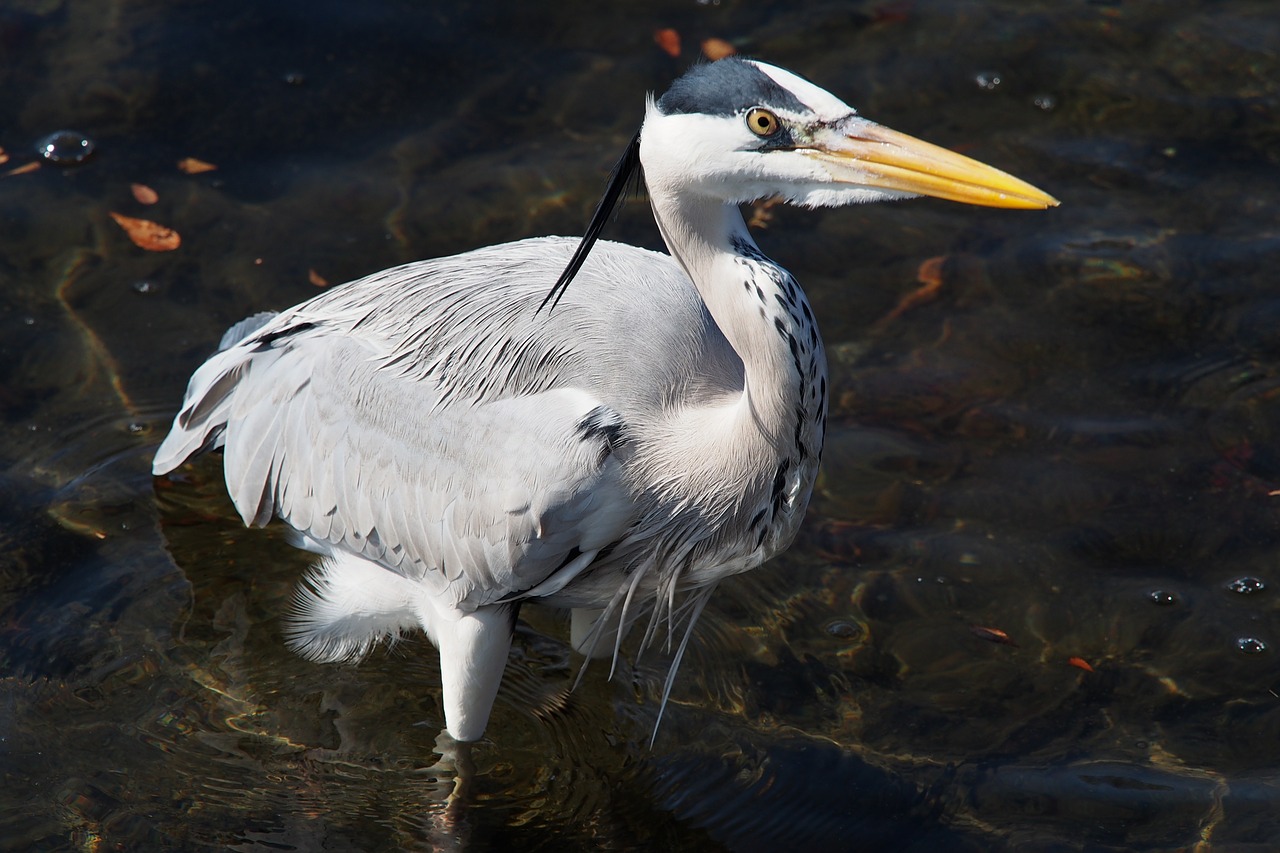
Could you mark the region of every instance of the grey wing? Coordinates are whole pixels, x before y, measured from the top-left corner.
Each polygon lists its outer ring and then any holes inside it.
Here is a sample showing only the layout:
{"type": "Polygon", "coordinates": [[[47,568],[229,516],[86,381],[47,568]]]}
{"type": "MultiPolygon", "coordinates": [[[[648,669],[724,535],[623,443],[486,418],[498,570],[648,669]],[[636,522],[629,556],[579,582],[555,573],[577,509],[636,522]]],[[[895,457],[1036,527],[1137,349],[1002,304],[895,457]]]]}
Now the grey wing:
{"type": "Polygon", "coordinates": [[[569,386],[492,400],[442,404],[443,391],[430,381],[387,369],[381,355],[363,341],[295,316],[283,315],[212,358],[193,376],[184,405],[155,459],[154,471],[164,474],[201,449],[223,445],[227,487],[245,523],[263,525],[275,514],[313,540],[359,553],[420,582],[453,606],[467,610],[507,598],[555,593],[629,526],[632,510],[618,455],[625,452],[625,427],[620,416],[587,391],[569,386]]]}

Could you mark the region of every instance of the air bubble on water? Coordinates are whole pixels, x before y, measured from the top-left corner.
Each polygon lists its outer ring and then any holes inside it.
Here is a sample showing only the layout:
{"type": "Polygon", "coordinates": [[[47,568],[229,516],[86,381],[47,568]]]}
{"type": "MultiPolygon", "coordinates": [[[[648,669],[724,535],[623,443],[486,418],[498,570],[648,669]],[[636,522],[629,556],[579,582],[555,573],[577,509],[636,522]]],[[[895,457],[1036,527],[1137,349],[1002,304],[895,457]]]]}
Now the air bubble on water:
{"type": "Polygon", "coordinates": [[[1265,590],[1266,586],[1265,582],[1259,578],[1251,576],[1243,576],[1230,581],[1225,587],[1231,591],[1243,595],[1251,595],[1265,590]]]}
{"type": "Polygon", "coordinates": [[[1252,637],[1241,637],[1236,640],[1237,648],[1243,653],[1252,655],[1264,653],[1267,649],[1267,645],[1263,640],[1252,637]]]}
{"type": "Polygon", "coordinates": [[[845,639],[850,639],[858,637],[861,633],[859,626],[854,623],[843,620],[836,620],[827,624],[826,629],[827,633],[834,637],[845,639]]]}
{"type": "Polygon", "coordinates": [[[159,291],[159,286],[151,281],[141,280],[134,282],[131,286],[136,293],[143,294],[151,294],[159,291]]]}
{"type": "Polygon", "coordinates": [[[1174,593],[1163,590],[1154,590],[1149,593],[1149,598],[1154,604],[1162,606],[1169,606],[1177,603],[1178,599],[1174,593]]]}
{"type": "Polygon", "coordinates": [[[77,165],[86,161],[95,150],[95,143],[82,133],[71,130],[59,130],[40,139],[36,145],[37,152],[42,159],[57,165],[77,165]]]}
{"type": "Polygon", "coordinates": [[[1057,97],[1051,94],[1038,94],[1033,99],[1033,103],[1037,108],[1047,112],[1052,111],[1057,108],[1058,102],[1057,97]]]}
{"type": "Polygon", "coordinates": [[[982,71],[974,74],[974,81],[982,90],[992,91],[999,87],[1002,82],[1002,77],[999,72],[993,71],[982,71]]]}

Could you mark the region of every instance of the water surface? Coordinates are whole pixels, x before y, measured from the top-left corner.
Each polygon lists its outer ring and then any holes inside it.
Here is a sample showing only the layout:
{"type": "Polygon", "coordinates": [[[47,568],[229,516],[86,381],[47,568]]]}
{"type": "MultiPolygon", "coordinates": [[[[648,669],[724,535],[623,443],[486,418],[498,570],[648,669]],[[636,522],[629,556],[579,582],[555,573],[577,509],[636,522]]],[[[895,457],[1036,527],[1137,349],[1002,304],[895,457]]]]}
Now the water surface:
{"type": "MultiPolygon", "coordinates": [[[[561,4],[554,11],[506,1],[441,9],[410,2],[225,4],[15,2],[0,10],[0,172],[0,260],[0,845],[13,849],[261,849],[516,848],[1106,850],[1269,847],[1280,839],[1280,525],[1280,359],[1278,118],[1280,19],[1266,2],[974,2],[561,4]],[[807,286],[832,354],[833,416],[822,479],[796,547],[763,569],[724,584],[698,631],[655,746],[648,743],[667,661],[657,654],[570,690],[578,668],[560,615],[527,607],[491,726],[462,798],[434,753],[441,717],[433,650],[412,640],[357,667],[315,666],[289,654],[279,636],[290,587],[308,563],[275,529],[245,531],[224,493],[215,459],[154,482],[148,466],[189,375],[232,322],[381,267],[523,237],[581,230],[607,170],[641,118],[644,94],[679,75],[709,36],[807,75],[882,122],[999,165],[1056,194],[1064,206],[1042,214],[979,210],[933,201],[816,212],[776,208],[757,240],[807,286]],[[69,128],[96,144],[85,163],[27,170],[41,138],[69,128]],[[109,213],[159,220],[182,234],[180,250],[147,253],[129,241],[109,213]],[[658,27],[680,32],[684,53],[671,58],[652,39],[658,27]],[[195,175],[176,168],[188,156],[218,167],[195,175]],[[136,201],[133,183],[155,190],[156,205],[136,201]]],[[[660,246],[641,199],[611,225],[611,238],[660,246]]]]}

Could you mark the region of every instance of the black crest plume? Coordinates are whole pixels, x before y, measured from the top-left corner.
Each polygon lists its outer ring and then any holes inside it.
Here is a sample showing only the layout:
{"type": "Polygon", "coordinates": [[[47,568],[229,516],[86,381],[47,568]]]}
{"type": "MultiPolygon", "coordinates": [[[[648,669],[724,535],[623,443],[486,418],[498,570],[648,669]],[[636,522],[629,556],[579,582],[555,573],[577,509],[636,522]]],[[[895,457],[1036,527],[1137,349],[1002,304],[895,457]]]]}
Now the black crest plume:
{"type": "Polygon", "coordinates": [[[639,178],[639,167],[640,133],[637,132],[612,170],[604,194],[597,205],[584,234],[567,266],[539,306],[538,312],[550,305],[551,310],[555,308],[570,283],[581,267],[598,238],[604,226],[620,200],[625,196],[629,182],[639,178]]]}

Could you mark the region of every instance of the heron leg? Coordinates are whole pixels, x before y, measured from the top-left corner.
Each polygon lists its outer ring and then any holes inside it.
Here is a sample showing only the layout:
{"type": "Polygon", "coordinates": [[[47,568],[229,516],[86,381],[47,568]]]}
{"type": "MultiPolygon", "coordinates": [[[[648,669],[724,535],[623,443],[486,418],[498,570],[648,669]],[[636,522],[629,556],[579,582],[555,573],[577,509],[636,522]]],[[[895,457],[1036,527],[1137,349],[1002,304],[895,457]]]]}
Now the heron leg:
{"type": "Polygon", "coordinates": [[[443,615],[423,626],[439,648],[446,730],[456,741],[477,741],[484,733],[507,661],[518,608],[517,604],[501,604],[480,608],[473,612],[443,615]]]}
{"type": "Polygon", "coordinates": [[[449,851],[466,851],[471,849],[471,824],[466,815],[474,800],[472,786],[477,773],[470,750],[472,743],[456,741],[448,732],[441,732],[437,737],[435,749],[440,758],[434,764],[416,772],[428,776],[438,796],[438,807],[426,810],[425,819],[432,850],[442,853],[449,851]]]}

